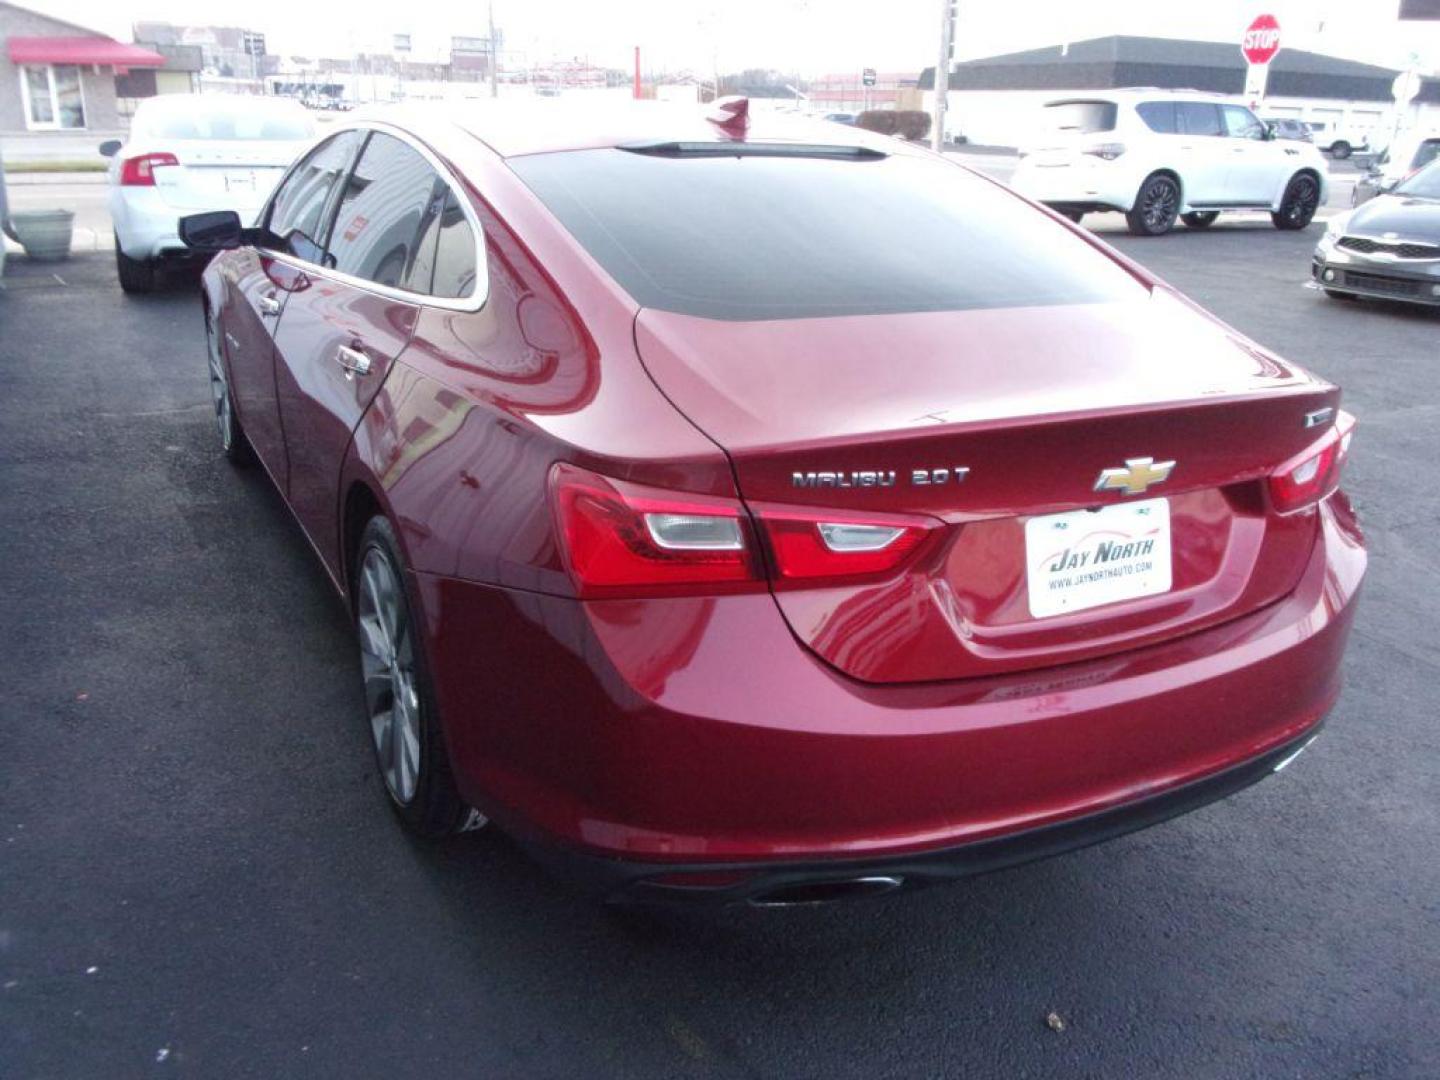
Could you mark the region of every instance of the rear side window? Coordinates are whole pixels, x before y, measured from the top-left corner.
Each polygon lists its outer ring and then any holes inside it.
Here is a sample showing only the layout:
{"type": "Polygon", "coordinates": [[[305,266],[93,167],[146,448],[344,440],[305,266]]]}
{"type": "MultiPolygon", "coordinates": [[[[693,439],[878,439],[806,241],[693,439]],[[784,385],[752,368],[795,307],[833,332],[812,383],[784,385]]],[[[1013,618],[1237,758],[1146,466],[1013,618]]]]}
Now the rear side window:
{"type": "Polygon", "coordinates": [[[475,233],[454,192],[441,182],[438,189],[433,214],[427,213],[415,260],[406,287],[440,298],[463,299],[474,294],[477,282],[477,250],[475,233]]]}
{"type": "Polygon", "coordinates": [[[382,285],[428,292],[428,267],[416,268],[421,238],[430,220],[440,214],[445,188],[435,171],[420,153],[400,140],[376,131],[370,137],[343,191],[330,235],[327,261],[339,272],[382,285]]]}
{"type": "Polygon", "coordinates": [[[477,279],[477,246],[475,234],[454,192],[448,191],[443,211],[439,220],[438,240],[434,264],[432,295],[443,298],[465,298],[475,293],[477,279]]]}
{"type": "Polygon", "coordinates": [[[1176,126],[1175,103],[1167,101],[1142,102],[1136,108],[1142,120],[1149,129],[1157,133],[1174,134],[1177,130],[1176,126]]]}
{"type": "Polygon", "coordinates": [[[1095,248],[997,185],[946,162],[904,154],[873,160],[812,156],[765,156],[751,147],[748,153],[665,156],[607,148],[512,157],[508,164],[594,258],[642,306],[716,319],[751,320],[1102,302],[1143,295],[1140,283],[1095,248]]]}
{"type": "Polygon", "coordinates": [[[268,219],[268,230],[284,240],[291,254],[318,263],[324,240],[323,233],[330,197],[349,168],[361,136],[358,131],[346,131],[336,135],[316,148],[291,172],[275,195],[268,219]]]}
{"type": "Polygon", "coordinates": [[[1429,139],[1420,143],[1410,166],[1412,170],[1421,168],[1440,157],[1440,139],[1429,139]]]}
{"type": "Polygon", "coordinates": [[[1064,101],[1051,103],[1045,106],[1046,125],[1050,130],[1076,132],[1084,134],[1113,131],[1116,125],[1117,107],[1112,101],[1064,101]]]}
{"type": "Polygon", "coordinates": [[[1199,102],[1175,102],[1177,132],[1184,134],[1211,136],[1221,136],[1223,132],[1219,108],[1214,104],[1199,102]]]}

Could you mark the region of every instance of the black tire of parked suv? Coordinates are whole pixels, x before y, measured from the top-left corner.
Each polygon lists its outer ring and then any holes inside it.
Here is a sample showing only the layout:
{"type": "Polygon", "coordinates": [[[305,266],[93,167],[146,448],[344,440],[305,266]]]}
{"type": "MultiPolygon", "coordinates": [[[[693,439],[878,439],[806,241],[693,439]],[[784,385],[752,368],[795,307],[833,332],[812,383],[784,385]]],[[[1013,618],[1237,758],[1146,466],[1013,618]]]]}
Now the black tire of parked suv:
{"type": "Polygon", "coordinates": [[[1084,211],[1076,210],[1065,210],[1061,212],[1064,217],[1075,223],[1080,223],[1084,216],[1084,211]]]}
{"type": "MultiPolygon", "coordinates": [[[[353,567],[353,610],[357,639],[365,632],[360,625],[365,610],[363,573],[368,557],[382,560],[396,589],[393,597],[397,622],[397,669],[409,662],[418,712],[418,754],[413,796],[404,802],[385,780],[385,762],[380,760],[380,748],[375,747],[382,786],[395,813],[414,834],[433,841],[476,827],[485,819],[470,809],[459,796],[438,715],[421,633],[407,586],[409,578],[394,529],[386,518],[376,515],[364,527],[353,567]],[[408,637],[408,656],[400,658],[399,642],[408,637]]],[[[366,703],[365,723],[367,738],[371,738],[371,697],[368,691],[361,696],[366,703]]],[[[364,650],[362,646],[362,687],[364,676],[364,650]]]]}
{"type": "Polygon", "coordinates": [[[133,259],[123,253],[117,236],[115,240],[115,250],[118,279],[123,292],[130,294],[146,294],[153,290],[155,282],[155,267],[147,261],[133,259]]]}
{"type": "Polygon", "coordinates": [[[1180,202],[1180,188],[1175,179],[1168,174],[1158,173],[1147,178],[1140,187],[1133,208],[1125,215],[1131,234],[1142,236],[1158,236],[1169,232],[1174,227],[1180,202]]]}
{"type": "Polygon", "coordinates": [[[1189,228],[1205,228],[1210,226],[1218,219],[1219,211],[1192,211],[1181,215],[1181,220],[1189,228]]]}
{"type": "Polygon", "coordinates": [[[1319,207],[1320,187],[1318,180],[1312,174],[1300,173],[1292,178],[1287,187],[1279,209],[1271,214],[1273,224],[1278,230],[1300,230],[1306,228],[1312,221],[1319,207]]]}
{"type": "Polygon", "coordinates": [[[1331,145],[1330,150],[1331,154],[1335,159],[1344,160],[1351,156],[1353,148],[1346,140],[1339,140],[1331,145]]]}

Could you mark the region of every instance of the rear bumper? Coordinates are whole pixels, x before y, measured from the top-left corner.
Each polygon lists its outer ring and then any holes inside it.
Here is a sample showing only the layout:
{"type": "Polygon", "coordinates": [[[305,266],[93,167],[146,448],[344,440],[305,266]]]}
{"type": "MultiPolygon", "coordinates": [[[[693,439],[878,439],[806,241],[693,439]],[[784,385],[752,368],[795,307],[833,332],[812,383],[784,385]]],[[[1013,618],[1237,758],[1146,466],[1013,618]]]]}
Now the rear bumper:
{"type": "Polygon", "coordinates": [[[1012,834],[926,852],[861,860],[661,864],[600,857],[546,846],[531,847],[531,855],[561,877],[612,903],[668,906],[791,905],[920,888],[1003,869],[1079,849],[1161,823],[1243,790],[1289,765],[1318,736],[1319,722],[1291,740],[1207,777],[1103,811],[1012,834]]]}
{"type": "MultiPolygon", "coordinates": [[[[182,216],[203,211],[199,209],[181,209],[167,203],[157,188],[131,187],[121,188],[112,184],[109,205],[118,246],[128,257],[138,260],[189,260],[194,256],[179,237],[179,221],[182,216]]],[[[249,222],[258,211],[250,206],[237,209],[243,221],[249,222]]],[[[217,206],[210,209],[229,209],[217,206]]]]}
{"type": "Polygon", "coordinates": [[[874,686],[838,675],[793,639],[768,595],[587,603],[417,575],[426,638],[452,759],[463,795],[552,864],[612,896],[629,898],[647,877],[709,868],[750,874],[726,898],[743,899],[787,884],[876,873],[902,876],[911,884],[959,876],[1079,846],[1169,817],[1255,780],[1311,733],[1340,692],[1340,664],[1366,560],[1359,530],[1342,494],[1316,510],[1319,527],[1311,558],[1293,594],[1257,613],[1171,642],[1045,671],[944,683],[874,686]]]}
{"type": "Polygon", "coordinates": [[[1060,165],[1032,165],[1023,161],[1012,177],[1010,186],[1025,196],[1059,210],[1112,210],[1127,211],[1132,208],[1141,177],[1132,176],[1130,169],[1096,158],[1060,165]]]}

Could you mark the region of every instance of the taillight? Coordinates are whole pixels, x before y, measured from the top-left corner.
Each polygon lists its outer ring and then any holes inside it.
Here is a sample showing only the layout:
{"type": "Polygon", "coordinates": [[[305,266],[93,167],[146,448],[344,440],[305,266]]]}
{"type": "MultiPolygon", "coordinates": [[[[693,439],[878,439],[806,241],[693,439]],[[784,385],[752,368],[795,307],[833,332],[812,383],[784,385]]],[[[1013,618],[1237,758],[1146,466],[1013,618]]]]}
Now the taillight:
{"type": "Polygon", "coordinates": [[[763,584],[747,516],[738,501],[700,495],[675,493],[614,480],[562,462],[552,468],[550,482],[568,568],[581,596],[658,594],[667,592],[734,591],[763,584]]]}
{"type": "Polygon", "coordinates": [[[180,164],[174,154],[166,152],[156,152],[125,159],[122,164],[120,174],[120,185],[125,186],[155,186],[154,170],[159,167],[174,166],[180,164]]]}
{"type": "Polygon", "coordinates": [[[1341,471],[1349,452],[1355,421],[1351,414],[1341,411],[1332,427],[1316,442],[1276,470],[1269,478],[1270,502],[1277,513],[1286,514],[1312,506],[1333,492],[1338,486],[1341,471]]]}
{"type": "Polygon", "coordinates": [[[770,505],[754,507],[769,557],[762,556],[752,517],[738,500],[657,489],[608,478],[563,462],[551,470],[550,483],[566,565],[581,597],[665,595],[747,591],[765,588],[767,563],[776,588],[815,586],[827,581],[894,572],[913,556],[938,520],[770,505]]]}
{"type": "Polygon", "coordinates": [[[893,571],[906,562],[930,533],[930,524],[909,518],[792,508],[758,507],[760,521],[769,542],[777,587],[817,584],[817,579],[845,578],[893,571]]]}

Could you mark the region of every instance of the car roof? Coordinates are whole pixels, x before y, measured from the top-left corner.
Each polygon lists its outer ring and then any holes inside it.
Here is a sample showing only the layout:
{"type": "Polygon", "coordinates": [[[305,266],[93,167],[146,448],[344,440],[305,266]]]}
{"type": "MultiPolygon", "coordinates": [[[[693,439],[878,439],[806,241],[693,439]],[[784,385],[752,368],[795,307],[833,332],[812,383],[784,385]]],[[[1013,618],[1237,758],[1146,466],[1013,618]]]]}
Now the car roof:
{"type": "Polygon", "coordinates": [[[573,98],[539,98],[418,105],[401,104],[371,107],[351,113],[350,120],[388,123],[439,144],[463,133],[481,141],[501,157],[662,142],[706,143],[765,142],[869,147],[889,154],[926,152],[900,140],[824,120],[770,110],[750,110],[744,131],[729,130],[707,117],[711,107],[651,101],[591,101],[573,98]]]}

